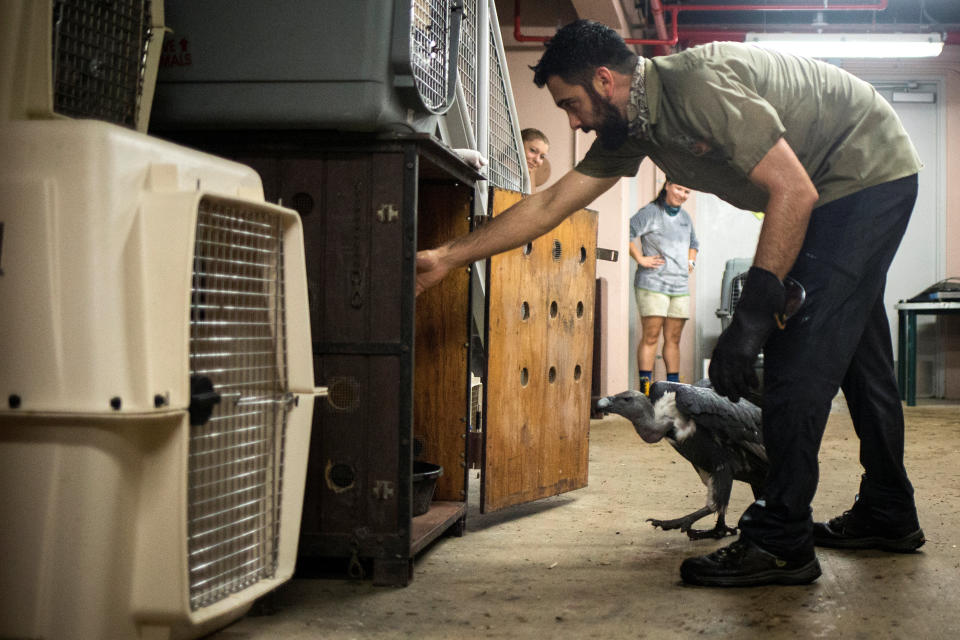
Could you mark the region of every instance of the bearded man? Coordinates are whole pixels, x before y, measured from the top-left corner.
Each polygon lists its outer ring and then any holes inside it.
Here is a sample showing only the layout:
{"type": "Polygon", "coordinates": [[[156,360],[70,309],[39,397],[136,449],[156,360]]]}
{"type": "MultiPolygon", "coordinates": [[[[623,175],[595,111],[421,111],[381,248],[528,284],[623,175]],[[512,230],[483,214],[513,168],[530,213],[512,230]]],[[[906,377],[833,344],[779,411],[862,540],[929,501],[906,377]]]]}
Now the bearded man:
{"type": "Polygon", "coordinates": [[[708,372],[715,391],[735,401],[757,386],[753,363],[764,350],[763,435],[770,468],[761,496],[742,514],[738,540],[710,554],[684,560],[680,576],[688,583],[715,586],[810,583],[822,574],[814,546],[911,552],[925,543],[903,459],[904,429],[883,297],[887,271],[906,228],[917,194],[918,155],[894,111],[870,85],[831,64],[733,43],[714,43],[647,60],[632,53],[613,29],[582,19],[559,30],[534,69],[534,83],[547,89],[574,129],[597,132],[597,139],[581,162],[552,186],[521,201],[478,230],[435,249],[417,253],[417,291],[433,285],[452,269],[532,241],[595,199],[623,177],[634,176],[645,156],[686,188],[712,193],[739,208],[766,212],[752,265],[730,325],[719,337],[708,372]],[[813,523],[811,505],[818,482],[818,452],[830,407],[839,388],[844,392],[861,445],[860,460],[865,470],[852,509],[827,522],[813,523]],[[798,314],[785,322],[785,280],[788,276],[806,289],[806,301],[798,314]]]}

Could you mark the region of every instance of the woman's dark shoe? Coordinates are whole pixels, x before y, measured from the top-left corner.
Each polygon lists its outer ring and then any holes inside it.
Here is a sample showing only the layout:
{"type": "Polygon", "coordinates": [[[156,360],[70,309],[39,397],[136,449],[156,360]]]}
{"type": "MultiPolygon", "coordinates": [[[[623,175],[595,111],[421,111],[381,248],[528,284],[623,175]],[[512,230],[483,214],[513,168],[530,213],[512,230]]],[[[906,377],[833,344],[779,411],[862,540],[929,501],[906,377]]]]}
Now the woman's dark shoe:
{"type": "Polygon", "coordinates": [[[918,527],[913,530],[900,531],[892,530],[888,527],[882,527],[859,519],[853,511],[846,511],[840,516],[825,522],[814,523],[813,533],[815,545],[823,547],[846,549],[877,549],[887,551],[905,553],[914,552],[925,543],[924,532],[918,527]]]}
{"type": "Polygon", "coordinates": [[[771,584],[808,584],[816,580],[821,574],[821,568],[815,556],[811,559],[803,561],[785,560],[765,551],[750,541],[740,538],[729,545],[705,556],[687,558],[681,565],[681,577],[685,583],[707,586],[755,586],[771,584]]]}

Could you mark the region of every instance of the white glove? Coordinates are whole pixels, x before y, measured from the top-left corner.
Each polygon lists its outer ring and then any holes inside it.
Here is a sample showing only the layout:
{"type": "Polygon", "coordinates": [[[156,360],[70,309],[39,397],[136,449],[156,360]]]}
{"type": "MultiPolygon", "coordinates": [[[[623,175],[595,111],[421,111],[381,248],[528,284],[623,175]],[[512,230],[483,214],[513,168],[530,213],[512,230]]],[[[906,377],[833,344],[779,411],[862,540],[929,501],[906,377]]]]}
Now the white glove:
{"type": "Polygon", "coordinates": [[[487,160],[479,153],[481,152],[468,148],[464,148],[460,149],[453,149],[459,155],[462,160],[475,169],[479,171],[482,167],[487,165],[487,160]]]}

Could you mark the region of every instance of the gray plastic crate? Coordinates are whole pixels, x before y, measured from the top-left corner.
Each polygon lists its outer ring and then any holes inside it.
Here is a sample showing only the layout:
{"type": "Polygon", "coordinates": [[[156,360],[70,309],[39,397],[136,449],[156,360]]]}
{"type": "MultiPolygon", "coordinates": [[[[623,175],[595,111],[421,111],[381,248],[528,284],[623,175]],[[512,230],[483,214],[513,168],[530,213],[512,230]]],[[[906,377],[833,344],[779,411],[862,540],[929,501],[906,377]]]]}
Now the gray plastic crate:
{"type": "Polygon", "coordinates": [[[720,306],[716,311],[716,316],[721,319],[722,330],[726,330],[732,317],[741,292],[748,271],[753,261],[752,257],[748,258],[734,258],[726,261],[723,276],[721,289],[720,306]]]}
{"type": "Polygon", "coordinates": [[[165,38],[151,127],[160,130],[193,129],[325,129],[359,131],[411,130],[434,133],[437,115],[447,111],[455,95],[462,6],[461,0],[331,0],[262,2],[255,0],[166,0],[166,22],[171,31],[165,38]]]}

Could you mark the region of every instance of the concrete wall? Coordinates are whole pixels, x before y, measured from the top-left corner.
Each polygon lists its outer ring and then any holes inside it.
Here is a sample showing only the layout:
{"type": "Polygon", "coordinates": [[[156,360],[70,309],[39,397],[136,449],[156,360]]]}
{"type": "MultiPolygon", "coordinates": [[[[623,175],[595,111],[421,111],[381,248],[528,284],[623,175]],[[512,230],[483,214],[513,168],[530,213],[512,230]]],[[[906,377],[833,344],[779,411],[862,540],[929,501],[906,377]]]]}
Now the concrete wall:
{"type": "MultiPolygon", "coordinates": [[[[960,277],[960,150],[960,64],[960,46],[948,45],[937,59],[901,60],[869,62],[862,61],[845,63],[841,65],[854,74],[869,78],[888,77],[893,79],[904,78],[929,78],[942,79],[944,87],[946,120],[945,215],[945,256],[944,277],[960,277]]],[[[940,316],[940,344],[944,354],[945,398],[960,399],[960,315],[940,316]]]]}

